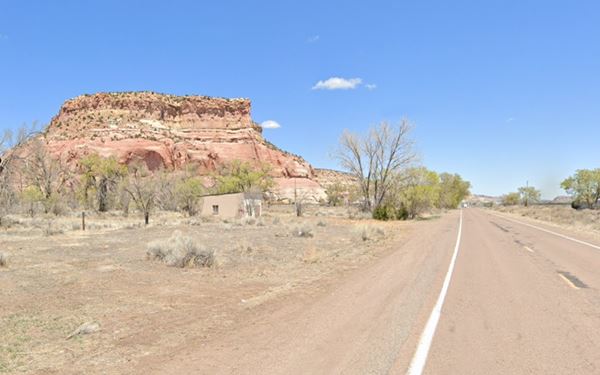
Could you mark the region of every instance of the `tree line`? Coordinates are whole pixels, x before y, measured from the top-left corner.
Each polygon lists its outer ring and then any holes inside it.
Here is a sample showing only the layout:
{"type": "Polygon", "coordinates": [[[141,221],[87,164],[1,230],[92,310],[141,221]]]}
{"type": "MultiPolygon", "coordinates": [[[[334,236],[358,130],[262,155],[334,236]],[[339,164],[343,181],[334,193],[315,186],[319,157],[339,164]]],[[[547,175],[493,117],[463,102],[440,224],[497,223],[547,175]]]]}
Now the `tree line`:
{"type": "MultiPolygon", "coordinates": [[[[357,190],[353,194],[358,200],[363,210],[372,213],[374,218],[383,220],[415,218],[433,207],[449,209],[456,208],[469,195],[470,183],[457,174],[443,173],[439,174],[424,167],[416,166],[416,155],[413,149],[414,142],[410,137],[411,125],[405,120],[396,125],[385,122],[373,127],[364,136],[346,131],[341,135],[339,147],[335,155],[342,167],[352,175],[357,182],[357,190]]],[[[340,194],[340,187],[334,185],[332,190],[340,194]]],[[[339,198],[334,195],[334,202],[340,202],[339,198]]]]}
{"type": "Polygon", "coordinates": [[[142,161],[126,165],[119,163],[115,156],[103,157],[94,153],[87,155],[77,162],[75,167],[67,165],[62,159],[51,156],[43,133],[22,130],[15,137],[7,132],[0,140],[0,227],[3,217],[10,213],[21,212],[33,216],[40,212],[59,215],[68,210],[92,210],[103,213],[117,208],[127,215],[132,207],[144,215],[144,220],[147,225],[151,213],[154,209],[181,211],[192,217],[198,213],[202,197],[207,194],[234,193],[248,191],[266,191],[274,185],[268,166],[254,166],[249,163],[235,160],[206,176],[199,176],[193,166],[178,172],[162,169],[150,171],[142,161]]]}
{"type": "MultiPolygon", "coordinates": [[[[44,132],[28,132],[23,129],[14,138],[8,133],[0,141],[0,226],[2,217],[16,210],[33,216],[38,212],[59,214],[67,210],[91,210],[102,212],[117,209],[127,216],[132,207],[143,213],[145,224],[154,209],[182,211],[190,216],[197,215],[202,196],[209,194],[251,191],[268,192],[275,186],[269,165],[253,165],[247,162],[232,161],[207,176],[199,176],[192,166],[180,171],[160,170],[150,171],[143,162],[122,165],[114,156],[105,157],[92,153],[77,161],[76,166],[68,165],[61,159],[50,156],[44,132]]],[[[366,136],[344,132],[340,140],[340,147],[336,155],[342,166],[353,175],[356,183],[351,185],[333,184],[327,188],[327,203],[334,206],[346,202],[357,205],[377,219],[386,220],[415,218],[431,208],[449,209],[458,207],[469,194],[470,183],[457,174],[438,173],[417,165],[408,122],[404,121],[395,126],[384,122],[370,129],[366,136]]],[[[303,200],[297,197],[295,204],[298,208],[303,200]]]]}
{"type": "MultiPolygon", "coordinates": [[[[598,208],[600,203],[600,168],[594,169],[579,169],[572,175],[562,181],[560,186],[572,199],[572,207],[576,209],[586,208],[593,209],[598,208]]],[[[507,194],[502,197],[502,204],[507,206],[518,205],[520,204],[526,206],[539,202],[541,195],[540,191],[533,187],[528,186],[519,188],[517,192],[512,192],[507,194]]]]}

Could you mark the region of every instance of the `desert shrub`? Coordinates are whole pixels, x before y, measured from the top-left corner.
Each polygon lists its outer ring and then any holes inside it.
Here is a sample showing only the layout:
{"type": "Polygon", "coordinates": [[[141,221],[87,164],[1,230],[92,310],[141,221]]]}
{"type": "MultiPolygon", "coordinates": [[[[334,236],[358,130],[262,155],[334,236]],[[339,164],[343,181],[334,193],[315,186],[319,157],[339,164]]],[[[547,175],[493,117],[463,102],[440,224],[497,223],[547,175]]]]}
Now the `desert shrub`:
{"type": "Polygon", "coordinates": [[[64,229],[53,225],[51,221],[48,221],[46,226],[44,227],[43,232],[45,236],[51,236],[60,234],[64,234],[64,229]]]}
{"type": "Polygon", "coordinates": [[[147,248],[147,258],[151,260],[158,260],[164,262],[169,266],[182,268],[185,267],[210,267],[214,264],[215,258],[214,251],[205,249],[197,245],[191,237],[182,235],[180,232],[176,231],[169,239],[151,242],[147,248]]]}
{"type": "Polygon", "coordinates": [[[304,226],[299,227],[295,228],[292,234],[297,237],[308,238],[313,237],[312,229],[310,227],[304,226]]]}
{"type": "Polygon", "coordinates": [[[405,205],[401,204],[399,208],[397,208],[395,214],[395,218],[398,220],[408,220],[408,219],[410,215],[408,210],[405,205]]]}
{"type": "Polygon", "coordinates": [[[281,219],[279,217],[275,217],[272,222],[273,225],[277,225],[281,223],[281,219]]]}
{"type": "Polygon", "coordinates": [[[574,202],[571,202],[571,207],[574,209],[579,210],[584,208],[584,206],[580,201],[576,200],[572,201],[574,202]]]}
{"type": "Polygon", "coordinates": [[[388,213],[388,211],[385,206],[377,206],[373,211],[373,218],[377,220],[389,220],[388,213]]]}
{"type": "Polygon", "coordinates": [[[374,219],[383,221],[394,220],[407,220],[410,216],[409,212],[405,205],[401,203],[398,207],[388,203],[379,206],[374,209],[372,215],[374,219]]]}
{"type": "Polygon", "coordinates": [[[3,217],[0,223],[0,227],[9,228],[13,227],[16,225],[20,224],[19,220],[14,218],[10,216],[6,216],[4,217],[3,217]]]}
{"type": "Polygon", "coordinates": [[[0,267],[5,267],[7,264],[8,263],[6,254],[0,252],[0,267]]]}
{"type": "Polygon", "coordinates": [[[361,240],[365,242],[368,241],[374,241],[385,238],[385,231],[381,228],[377,227],[375,228],[367,226],[363,226],[360,232],[360,236],[361,240]]]}
{"type": "Polygon", "coordinates": [[[196,218],[192,218],[187,221],[188,225],[197,226],[199,226],[204,222],[200,219],[196,218]]]}
{"type": "Polygon", "coordinates": [[[369,240],[369,237],[368,232],[366,227],[364,228],[363,229],[361,233],[361,238],[364,242],[365,241],[369,240]]]}
{"type": "Polygon", "coordinates": [[[258,221],[254,218],[252,217],[242,218],[242,224],[247,225],[255,225],[257,222],[258,221]]]}
{"type": "Polygon", "coordinates": [[[325,227],[326,225],[327,224],[323,221],[319,221],[317,224],[317,226],[321,227],[325,227]]]}

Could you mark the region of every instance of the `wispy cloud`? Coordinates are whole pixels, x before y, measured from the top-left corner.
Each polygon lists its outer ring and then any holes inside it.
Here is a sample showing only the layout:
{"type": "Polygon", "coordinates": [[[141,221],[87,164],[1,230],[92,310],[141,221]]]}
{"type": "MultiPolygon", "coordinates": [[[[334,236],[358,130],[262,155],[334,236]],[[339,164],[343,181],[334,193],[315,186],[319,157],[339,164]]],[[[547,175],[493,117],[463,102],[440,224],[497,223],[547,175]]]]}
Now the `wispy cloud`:
{"type": "Polygon", "coordinates": [[[265,129],[276,129],[281,127],[281,125],[277,122],[273,120],[267,120],[261,123],[261,127],[265,129]]]}
{"type": "Polygon", "coordinates": [[[306,43],[308,43],[310,44],[318,42],[320,40],[320,36],[318,35],[314,35],[307,38],[306,43]]]}
{"type": "Polygon", "coordinates": [[[377,85],[375,84],[366,84],[365,87],[369,90],[373,90],[377,88],[377,85]]]}
{"type": "Polygon", "coordinates": [[[512,117],[508,117],[510,118],[507,118],[505,122],[508,123],[510,123],[514,121],[515,119],[512,117]]]}
{"type": "Polygon", "coordinates": [[[314,90],[343,90],[354,89],[363,83],[361,78],[349,78],[349,79],[338,77],[332,77],[325,80],[321,80],[316,83],[312,88],[314,90]]]}
{"type": "Polygon", "coordinates": [[[8,39],[8,35],[0,33],[0,40],[3,40],[8,39]]]}

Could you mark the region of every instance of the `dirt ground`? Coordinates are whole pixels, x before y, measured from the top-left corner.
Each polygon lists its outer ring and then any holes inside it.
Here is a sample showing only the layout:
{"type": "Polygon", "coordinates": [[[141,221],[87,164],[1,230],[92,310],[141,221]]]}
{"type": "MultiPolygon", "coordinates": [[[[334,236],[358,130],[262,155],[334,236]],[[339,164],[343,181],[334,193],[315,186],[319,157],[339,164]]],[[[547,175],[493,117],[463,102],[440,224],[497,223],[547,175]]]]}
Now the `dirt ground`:
{"type": "Polygon", "coordinates": [[[263,305],[279,299],[312,293],[343,278],[348,272],[388,253],[406,240],[418,222],[377,222],[352,215],[345,209],[310,207],[303,218],[295,218],[290,206],[274,206],[257,222],[203,220],[199,218],[186,218],[174,213],[159,213],[153,216],[148,227],[141,226],[139,217],[124,218],[117,214],[88,217],[87,231],[81,231],[79,217],[32,219],[13,216],[11,228],[0,230],[0,252],[7,254],[7,265],[0,268],[0,373],[124,373],[129,368],[170,348],[180,347],[190,340],[225,335],[263,305]],[[168,239],[176,231],[190,236],[200,245],[215,252],[215,264],[210,268],[177,268],[146,259],[146,248],[151,241],[168,239]],[[99,331],[66,339],[82,323],[98,323],[99,331]],[[298,237],[298,231],[309,232],[312,236],[298,237]]]}

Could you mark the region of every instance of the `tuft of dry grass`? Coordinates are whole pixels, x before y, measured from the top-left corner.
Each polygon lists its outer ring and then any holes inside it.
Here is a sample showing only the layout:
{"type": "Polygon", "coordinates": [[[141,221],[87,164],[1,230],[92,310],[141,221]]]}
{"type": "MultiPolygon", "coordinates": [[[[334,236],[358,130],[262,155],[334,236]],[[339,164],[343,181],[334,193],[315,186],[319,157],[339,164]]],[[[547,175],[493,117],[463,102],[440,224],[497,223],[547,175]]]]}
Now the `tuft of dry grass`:
{"type": "Polygon", "coordinates": [[[182,268],[187,267],[209,267],[213,266],[215,259],[214,251],[205,249],[197,245],[191,237],[183,235],[179,231],[175,231],[171,237],[165,240],[152,241],[147,247],[147,258],[151,260],[158,260],[164,262],[169,266],[182,268]]]}
{"type": "Polygon", "coordinates": [[[94,322],[86,322],[81,325],[76,329],[66,338],[67,340],[77,336],[87,335],[96,332],[100,330],[100,327],[98,323],[94,322]]]}
{"type": "Polygon", "coordinates": [[[363,242],[370,241],[375,241],[380,240],[385,238],[386,234],[384,229],[380,227],[364,226],[360,229],[360,238],[361,238],[363,242]]]}
{"type": "Polygon", "coordinates": [[[308,238],[309,238],[313,237],[312,228],[309,227],[305,225],[295,228],[292,232],[292,233],[295,237],[308,238]]]}
{"type": "Polygon", "coordinates": [[[258,222],[257,221],[255,218],[251,217],[246,217],[248,218],[243,218],[241,221],[242,225],[254,225],[258,222]]]}
{"type": "Polygon", "coordinates": [[[0,267],[4,267],[7,266],[8,261],[7,256],[5,253],[0,252],[0,267]]]}
{"type": "Polygon", "coordinates": [[[305,263],[309,264],[313,264],[319,262],[320,258],[321,258],[319,252],[315,246],[308,246],[304,251],[302,257],[302,261],[305,263]]]}

